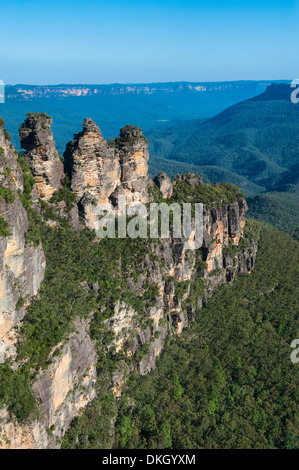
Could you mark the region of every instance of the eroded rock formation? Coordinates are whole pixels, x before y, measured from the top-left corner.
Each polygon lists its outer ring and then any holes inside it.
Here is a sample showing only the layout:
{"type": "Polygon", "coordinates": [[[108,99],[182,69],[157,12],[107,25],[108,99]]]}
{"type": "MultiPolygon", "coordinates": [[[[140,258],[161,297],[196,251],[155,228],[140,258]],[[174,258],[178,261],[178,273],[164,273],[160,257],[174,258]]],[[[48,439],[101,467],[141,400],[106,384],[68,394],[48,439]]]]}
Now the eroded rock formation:
{"type": "Polygon", "coordinates": [[[161,172],[155,177],[154,181],[155,183],[158,187],[162,196],[162,197],[166,199],[171,197],[173,193],[173,184],[171,180],[165,172],[161,172]]]}
{"type": "Polygon", "coordinates": [[[43,448],[58,448],[61,441],[72,420],[78,413],[80,409],[88,404],[95,396],[94,386],[96,381],[96,356],[93,344],[89,336],[89,323],[75,319],[76,331],[64,345],[58,345],[52,352],[53,359],[49,368],[40,372],[33,384],[33,389],[38,398],[40,414],[38,418],[31,422],[20,423],[11,419],[8,412],[4,409],[0,413],[1,430],[0,435],[0,448],[43,448]],[[59,355],[54,353],[59,348],[59,355]]]}
{"type": "Polygon", "coordinates": [[[108,143],[102,136],[99,128],[91,119],[86,118],[83,124],[83,130],[75,136],[74,140],[68,144],[64,154],[65,170],[70,179],[72,191],[76,194],[79,209],[84,217],[85,225],[92,229],[98,230],[99,219],[102,214],[99,204],[112,204],[114,209],[118,210],[118,195],[125,195],[127,204],[138,202],[145,203],[149,201],[147,186],[152,183],[148,173],[148,144],[139,127],[127,126],[121,129],[119,137],[108,143]]]}
{"type": "Polygon", "coordinates": [[[113,148],[109,146],[107,142],[102,136],[99,127],[90,119],[86,118],[83,124],[83,130],[79,133],[75,135],[74,140],[67,145],[64,155],[65,167],[66,172],[70,178],[72,191],[76,194],[78,202],[82,201],[85,194],[90,195],[92,199],[95,203],[107,203],[111,194],[120,183],[120,174],[121,174],[119,161],[113,148]]]}
{"type": "Polygon", "coordinates": [[[64,177],[63,166],[61,159],[56,149],[53,135],[51,129],[52,119],[44,113],[29,113],[25,122],[21,125],[19,130],[21,147],[26,150],[24,157],[36,181],[37,192],[40,198],[48,202],[55,192],[62,187],[64,177]]]}
{"type": "MultiPolygon", "coordinates": [[[[107,322],[107,328],[112,329],[115,335],[114,344],[117,351],[124,351],[127,356],[136,358],[134,366],[141,375],[150,372],[155,366],[156,359],[162,351],[167,336],[173,327],[176,334],[181,334],[182,330],[195,320],[196,313],[212,294],[216,287],[226,282],[231,282],[238,272],[252,272],[257,252],[257,241],[253,238],[247,237],[244,246],[238,246],[242,239],[245,222],[245,213],[247,206],[244,198],[240,198],[235,202],[210,209],[204,208],[204,230],[203,245],[200,250],[186,250],[183,239],[160,239],[159,243],[151,247],[152,256],[145,256],[140,272],[136,280],[131,282],[131,289],[137,296],[141,296],[143,292],[143,286],[146,280],[145,272],[158,287],[158,291],[155,301],[155,306],[151,306],[141,315],[130,307],[119,303],[115,304],[115,313],[107,322]],[[199,282],[196,293],[192,292],[192,285],[195,281],[199,282]],[[145,354],[140,356],[139,350],[145,349],[145,354]],[[149,319],[144,325],[144,316],[149,319]],[[231,252],[231,247],[236,247],[231,252]]],[[[128,373],[128,365],[124,362],[113,378],[115,391],[119,395],[128,373]]]]}

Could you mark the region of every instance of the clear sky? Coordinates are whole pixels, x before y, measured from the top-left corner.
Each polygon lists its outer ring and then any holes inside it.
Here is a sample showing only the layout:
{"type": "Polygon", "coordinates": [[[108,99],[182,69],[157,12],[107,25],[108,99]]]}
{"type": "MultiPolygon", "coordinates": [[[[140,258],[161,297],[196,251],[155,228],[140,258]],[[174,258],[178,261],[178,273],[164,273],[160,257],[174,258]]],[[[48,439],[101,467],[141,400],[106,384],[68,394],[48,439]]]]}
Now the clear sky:
{"type": "Polygon", "coordinates": [[[249,79],[299,79],[298,49],[299,45],[299,0],[158,0],[0,0],[0,78],[7,84],[25,83],[31,84],[84,83],[88,84],[169,81],[215,81],[249,79]]]}

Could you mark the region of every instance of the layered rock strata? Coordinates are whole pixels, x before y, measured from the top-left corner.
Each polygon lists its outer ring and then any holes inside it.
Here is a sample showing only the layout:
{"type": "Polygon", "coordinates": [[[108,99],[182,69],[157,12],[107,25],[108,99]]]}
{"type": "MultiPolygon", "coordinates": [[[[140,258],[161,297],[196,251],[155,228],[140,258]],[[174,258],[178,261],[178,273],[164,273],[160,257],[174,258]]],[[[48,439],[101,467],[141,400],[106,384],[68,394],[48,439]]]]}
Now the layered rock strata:
{"type": "Polygon", "coordinates": [[[173,193],[173,184],[171,180],[165,172],[161,172],[155,177],[154,182],[158,187],[163,198],[167,199],[171,197],[173,193]]]}
{"type": "Polygon", "coordinates": [[[148,173],[148,162],[149,156],[147,139],[143,136],[142,132],[138,127],[126,126],[120,130],[120,136],[115,141],[115,146],[118,152],[121,169],[121,187],[119,191],[126,195],[128,204],[131,204],[135,202],[147,203],[149,199],[147,188],[148,184],[151,184],[151,180],[148,173]]]}

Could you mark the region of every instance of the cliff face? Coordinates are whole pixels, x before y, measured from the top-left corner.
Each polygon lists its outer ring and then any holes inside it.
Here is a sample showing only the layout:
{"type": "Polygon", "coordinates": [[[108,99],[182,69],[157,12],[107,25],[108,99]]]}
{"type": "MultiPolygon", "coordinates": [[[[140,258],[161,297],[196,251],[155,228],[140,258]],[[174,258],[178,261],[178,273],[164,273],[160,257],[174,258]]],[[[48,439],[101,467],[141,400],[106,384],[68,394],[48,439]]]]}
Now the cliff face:
{"type": "Polygon", "coordinates": [[[83,217],[86,226],[91,229],[97,229],[100,212],[97,204],[107,204],[111,195],[115,189],[120,183],[120,175],[121,173],[119,161],[113,148],[109,147],[107,142],[102,136],[99,127],[90,119],[86,118],[83,124],[83,129],[80,133],[76,134],[73,141],[68,143],[64,155],[64,160],[65,170],[69,178],[71,185],[71,189],[76,196],[78,207],[83,217]]]}
{"type": "Polygon", "coordinates": [[[0,413],[1,430],[0,435],[0,448],[58,448],[64,434],[69,427],[73,418],[77,415],[80,409],[88,404],[95,396],[94,386],[96,381],[96,357],[94,347],[88,333],[89,329],[88,323],[75,319],[76,331],[65,344],[59,345],[51,351],[52,361],[48,369],[40,372],[34,382],[33,389],[37,396],[39,403],[39,417],[33,421],[19,423],[11,419],[7,411],[3,409],[0,413]]]}
{"type": "Polygon", "coordinates": [[[113,148],[109,147],[107,142],[102,136],[99,127],[90,119],[85,119],[82,132],[75,135],[74,140],[68,144],[64,155],[65,169],[71,181],[71,187],[76,196],[78,201],[81,201],[85,194],[91,195],[97,203],[107,203],[111,194],[120,183],[120,167],[119,162],[115,155],[113,148]]]}
{"type": "MultiPolygon", "coordinates": [[[[103,378],[116,396],[120,395],[129,374],[135,369],[141,375],[152,370],[169,334],[178,334],[194,320],[200,309],[219,284],[232,281],[237,273],[253,270],[257,247],[256,238],[245,221],[246,201],[241,195],[233,193],[225,200],[225,190],[217,187],[213,194],[224,194],[218,201],[205,203],[203,209],[203,246],[196,250],[185,250],[185,240],[172,238],[147,240],[134,272],[128,272],[127,280],[130,293],[141,302],[132,306],[120,296],[83,320],[69,315],[71,325],[66,337],[50,351],[46,369],[37,369],[32,385],[39,404],[39,417],[17,422],[4,407],[0,412],[0,447],[21,448],[57,448],[75,415],[95,397],[96,368],[99,364],[95,345],[88,332],[97,314],[103,318],[102,336],[109,338],[100,353],[116,359],[113,371],[103,373],[103,378]]],[[[147,172],[148,153],[146,140],[138,128],[126,126],[115,141],[107,143],[102,137],[98,127],[91,119],[85,119],[82,130],[67,147],[65,154],[65,169],[85,226],[96,230],[100,215],[99,204],[111,202],[117,211],[117,195],[126,194],[128,204],[139,202],[148,203],[158,193],[160,198],[182,201],[180,190],[196,191],[204,197],[205,191],[201,178],[195,175],[178,176],[173,182],[164,174],[158,175],[154,185],[147,172]],[[149,185],[154,190],[149,195],[149,185]]],[[[0,250],[2,255],[1,260],[0,362],[9,354],[15,358],[14,344],[17,338],[12,328],[22,320],[32,297],[37,294],[45,272],[45,260],[42,245],[26,244],[26,236],[29,226],[27,213],[20,200],[24,184],[22,173],[11,145],[0,127],[1,196],[0,200],[1,224],[0,250]]],[[[50,129],[51,120],[43,115],[29,115],[20,131],[22,146],[27,150],[25,157],[33,173],[36,183],[31,192],[31,206],[39,211],[38,196],[48,202],[61,187],[64,176],[50,129]]],[[[87,290],[93,290],[96,297],[100,288],[97,282],[88,285],[87,290]]],[[[63,215],[72,219],[72,210],[63,215]]],[[[67,201],[57,200],[62,204],[67,208],[67,201]]],[[[56,218],[56,229],[62,221],[56,218]]],[[[15,369],[23,366],[15,361],[15,369]]],[[[40,223],[44,223],[42,211],[40,223]]],[[[122,255],[118,262],[122,266],[122,255]]],[[[56,209],[53,202],[51,210],[56,209]]]]}
{"type": "Polygon", "coordinates": [[[135,368],[140,374],[145,374],[151,371],[155,366],[156,359],[162,351],[167,335],[173,333],[180,334],[184,328],[194,321],[200,309],[212,294],[215,288],[221,284],[232,281],[237,273],[244,272],[252,272],[258,247],[253,235],[244,237],[246,202],[242,197],[235,202],[210,209],[204,208],[204,236],[201,250],[186,250],[183,240],[164,239],[151,246],[151,256],[145,256],[135,281],[131,280],[131,288],[137,297],[142,295],[145,278],[144,273],[148,273],[149,278],[157,285],[158,289],[154,306],[150,306],[142,315],[138,312],[123,303],[116,303],[114,314],[107,322],[107,328],[114,332],[114,345],[117,352],[123,351],[127,357],[132,358],[131,366],[124,362],[120,364],[118,371],[112,377],[115,393],[119,395],[129,372],[135,368]]]}
{"type": "Polygon", "coordinates": [[[25,121],[20,127],[19,131],[21,147],[26,150],[24,157],[36,181],[37,192],[40,198],[46,201],[50,200],[56,190],[62,188],[62,183],[64,178],[63,165],[55,146],[53,135],[51,129],[52,119],[43,113],[30,113],[25,121]]]}
{"type": "Polygon", "coordinates": [[[0,202],[1,224],[0,249],[0,363],[4,361],[5,356],[14,355],[14,347],[16,336],[13,328],[21,321],[25,314],[25,309],[33,296],[37,294],[45,273],[45,259],[42,245],[35,246],[30,243],[26,244],[26,236],[28,232],[29,226],[27,213],[19,198],[18,192],[22,193],[24,184],[22,172],[17,162],[17,158],[13,147],[8,139],[3,127],[0,125],[0,202]]]}

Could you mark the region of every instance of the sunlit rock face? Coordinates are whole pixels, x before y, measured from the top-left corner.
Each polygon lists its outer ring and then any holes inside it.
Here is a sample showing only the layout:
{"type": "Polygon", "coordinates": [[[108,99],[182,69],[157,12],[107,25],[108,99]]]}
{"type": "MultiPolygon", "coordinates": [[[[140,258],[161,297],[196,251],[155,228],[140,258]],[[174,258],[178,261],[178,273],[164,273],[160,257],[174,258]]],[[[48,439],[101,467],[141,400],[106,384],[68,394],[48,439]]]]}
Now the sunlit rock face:
{"type": "Polygon", "coordinates": [[[64,178],[64,174],[62,161],[57,151],[51,129],[52,119],[44,113],[30,113],[24,123],[21,125],[19,130],[21,146],[25,151],[24,157],[36,181],[38,195],[42,200],[49,201],[55,192],[61,188],[64,178]]]}
{"type": "Polygon", "coordinates": [[[108,143],[102,136],[99,128],[91,119],[86,118],[83,124],[83,130],[75,136],[74,140],[67,145],[64,155],[65,170],[70,180],[72,191],[76,194],[79,208],[82,214],[87,227],[97,230],[101,212],[100,204],[112,204],[114,208],[118,210],[118,195],[126,196],[126,203],[129,205],[135,202],[145,203],[149,201],[147,186],[152,183],[148,173],[148,144],[139,127],[127,126],[121,129],[119,137],[108,143]]]}
{"type": "Polygon", "coordinates": [[[45,259],[42,245],[35,246],[30,243],[26,243],[26,236],[28,232],[29,226],[27,213],[19,198],[18,192],[23,193],[23,177],[21,169],[17,162],[17,155],[12,145],[4,133],[4,128],[0,126],[0,183],[2,196],[0,196],[1,232],[0,241],[0,362],[4,362],[5,358],[9,356],[14,356],[17,337],[13,328],[21,321],[25,314],[25,308],[30,302],[32,297],[37,294],[45,273],[45,259]]]}
{"type": "Polygon", "coordinates": [[[228,204],[224,204],[220,207],[215,207],[208,210],[204,208],[204,236],[202,249],[203,253],[203,259],[207,264],[206,272],[211,278],[215,277],[215,283],[219,278],[219,268],[223,269],[223,274],[228,281],[231,281],[237,272],[241,270],[246,270],[250,271],[254,264],[257,247],[255,247],[253,260],[248,253],[248,261],[247,266],[239,259],[233,264],[233,260],[231,260],[225,254],[225,249],[229,244],[238,246],[239,242],[243,235],[243,231],[245,224],[245,214],[247,209],[247,205],[244,198],[239,198],[238,201],[228,204]]]}
{"type": "Polygon", "coordinates": [[[58,356],[55,352],[58,348],[54,348],[50,355],[54,357],[48,369],[40,371],[33,384],[33,389],[37,396],[39,404],[39,418],[29,422],[18,422],[10,417],[6,409],[0,410],[0,420],[1,424],[0,435],[0,448],[22,449],[31,448],[43,449],[48,448],[59,448],[61,441],[73,418],[79,413],[80,409],[84,407],[95,397],[96,367],[96,355],[93,343],[89,335],[89,322],[76,319],[74,320],[76,330],[65,344],[61,345],[58,356]]]}
{"type": "Polygon", "coordinates": [[[167,199],[171,197],[173,193],[173,183],[166,173],[165,172],[161,172],[155,177],[154,182],[158,187],[163,198],[167,199]]]}
{"type": "Polygon", "coordinates": [[[127,203],[130,204],[137,202],[145,203],[149,202],[149,197],[147,188],[151,181],[148,172],[148,162],[149,156],[147,139],[143,136],[142,131],[136,126],[126,126],[120,130],[120,136],[115,139],[115,146],[119,153],[119,160],[121,168],[121,191],[127,198],[127,203]]]}
{"type": "Polygon", "coordinates": [[[85,118],[83,125],[83,130],[74,136],[74,140],[67,145],[64,155],[65,166],[65,170],[70,179],[72,191],[76,194],[78,201],[82,199],[85,193],[90,194],[97,203],[107,203],[111,194],[120,183],[120,173],[121,175],[119,160],[114,148],[110,147],[107,142],[102,136],[99,128],[91,119],[85,118]]]}

